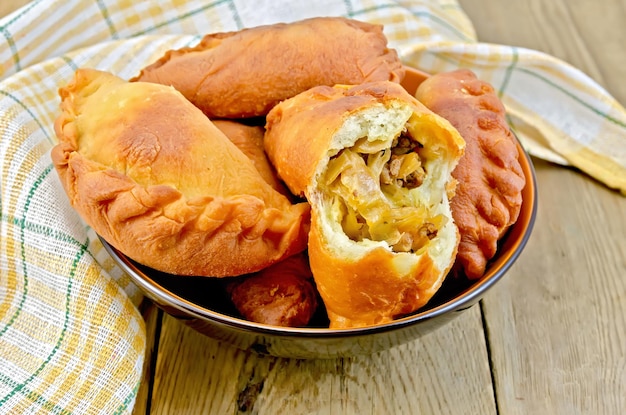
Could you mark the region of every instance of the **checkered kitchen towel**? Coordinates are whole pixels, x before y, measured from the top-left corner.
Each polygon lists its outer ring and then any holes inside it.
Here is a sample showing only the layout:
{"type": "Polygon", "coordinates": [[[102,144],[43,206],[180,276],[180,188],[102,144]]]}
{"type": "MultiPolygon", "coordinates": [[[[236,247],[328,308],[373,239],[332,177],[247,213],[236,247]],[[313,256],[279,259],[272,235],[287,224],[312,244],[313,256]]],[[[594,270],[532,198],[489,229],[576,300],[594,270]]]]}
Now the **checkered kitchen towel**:
{"type": "Polygon", "coordinates": [[[346,16],[385,25],[385,33],[406,64],[433,73],[467,66],[498,89],[509,111],[511,123],[530,153],[554,162],[574,165],[613,188],[626,192],[626,117],[624,109],[592,80],[563,62],[532,50],[477,43],[473,27],[455,0],[319,0],[314,2],[255,0],[170,1],[138,0],[37,0],[0,20],[0,182],[0,413],[117,414],[132,412],[141,376],[146,342],[144,323],[137,309],[141,296],[123,272],[115,266],[95,237],[71,209],[50,162],[49,150],[56,143],[52,124],[58,112],[57,88],[67,82],[78,67],[97,67],[129,78],[168,49],[194,44],[203,34],[323,15],[346,16]]]}

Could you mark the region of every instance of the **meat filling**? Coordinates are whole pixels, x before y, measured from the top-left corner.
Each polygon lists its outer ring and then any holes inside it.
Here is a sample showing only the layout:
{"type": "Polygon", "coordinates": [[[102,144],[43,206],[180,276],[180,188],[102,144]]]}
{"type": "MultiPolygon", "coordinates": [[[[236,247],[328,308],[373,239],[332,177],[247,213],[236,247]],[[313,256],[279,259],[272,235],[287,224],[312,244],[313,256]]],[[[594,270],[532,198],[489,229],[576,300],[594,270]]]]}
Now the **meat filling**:
{"type": "Polygon", "coordinates": [[[324,181],[333,200],[333,213],[347,236],[356,241],[370,240],[375,241],[386,241],[394,252],[416,252],[423,248],[436,236],[438,231],[444,224],[445,219],[442,215],[430,216],[426,207],[417,202],[411,190],[422,185],[427,173],[424,168],[420,154],[421,145],[405,131],[394,140],[390,149],[382,142],[370,141],[365,137],[361,139],[351,148],[344,149],[330,160],[325,174],[324,181]]]}

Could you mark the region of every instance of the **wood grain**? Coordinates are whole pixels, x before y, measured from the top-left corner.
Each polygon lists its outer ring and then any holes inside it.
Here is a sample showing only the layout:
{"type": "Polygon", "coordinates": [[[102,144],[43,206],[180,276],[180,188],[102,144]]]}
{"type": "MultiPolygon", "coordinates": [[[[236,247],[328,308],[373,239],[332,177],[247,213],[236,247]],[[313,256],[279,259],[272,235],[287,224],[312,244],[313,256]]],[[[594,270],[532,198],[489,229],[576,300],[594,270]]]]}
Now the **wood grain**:
{"type": "Polygon", "coordinates": [[[530,0],[508,1],[484,0],[459,0],[459,3],[474,24],[479,40],[487,42],[525,47],[545,52],[564,60],[581,70],[605,87],[621,104],[626,104],[626,65],[624,65],[624,46],[626,42],[626,0],[530,0]]]}
{"type": "MultiPolygon", "coordinates": [[[[446,326],[418,340],[371,356],[324,360],[298,360],[264,357],[238,350],[201,335],[167,315],[162,318],[154,306],[145,309],[149,340],[145,378],[132,414],[477,414],[523,415],[546,414],[626,414],[626,199],[573,169],[559,167],[535,159],[539,191],[539,210],[534,232],[524,253],[503,281],[490,291],[482,302],[446,326]]],[[[460,0],[481,41],[521,46],[544,51],[578,67],[608,89],[617,100],[626,104],[626,0],[521,0],[513,2],[490,0],[460,0]]],[[[26,4],[25,0],[0,1],[0,17],[26,4]]]]}
{"type": "Polygon", "coordinates": [[[162,314],[150,300],[145,299],[139,308],[145,321],[147,342],[144,364],[143,376],[133,409],[133,415],[139,415],[148,414],[150,410],[151,397],[155,366],[153,362],[156,358],[156,354],[158,350],[158,341],[160,337],[162,314]]]}
{"type": "MultiPolygon", "coordinates": [[[[622,414],[626,408],[626,278],[626,199],[573,169],[558,168],[547,163],[535,160],[539,190],[539,210],[534,233],[523,256],[507,278],[483,300],[489,345],[493,363],[497,405],[500,414],[622,414]]],[[[514,44],[544,51],[568,61],[608,88],[619,101],[626,102],[626,56],[621,51],[626,43],[626,2],[607,0],[592,2],[577,0],[499,2],[479,0],[461,0],[483,41],[514,44]]]]}
{"type": "Polygon", "coordinates": [[[485,298],[484,305],[488,336],[493,361],[498,407],[502,414],[621,414],[626,407],[624,388],[626,381],[626,281],[623,277],[626,272],[626,216],[626,200],[575,171],[556,168],[538,160],[536,166],[540,192],[540,203],[535,232],[520,262],[506,279],[485,298]],[[561,209],[554,209],[555,192],[559,198],[561,209]]]}
{"type": "MultiPolygon", "coordinates": [[[[523,255],[500,285],[494,288],[478,306],[454,322],[424,338],[379,354],[343,359],[305,361],[262,357],[242,352],[201,336],[168,316],[164,320],[152,402],[153,414],[187,413],[322,414],[350,413],[379,414],[622,414],[626,406],[622,385],[626,385],[626,284],[626,199],[573,169],[563,168],[535,160],[539,187],[539,211],[535,231],[523,255]]],[[[499,2],[487,0],[461,0],[483,41],[523,46],[545,51],[578,66],[625,102],[623,38],[624,2],[617,0],[584,1],[576,0],[499,2]]]]}
{"type": "Polygon", "coordinates": [[[152,414],[220,414],[227,413],[282,414],[456,414],[460,413],[481,414],[495,414],[491,376],[482,326],[480,308],[476,306],[445,326],[419,340],[374,355],[338,359],[302,360],[267,357],[241,351],[201,335],[170,317],[164,319],[156,371],[159,375],[154,384],[152,414]]]}

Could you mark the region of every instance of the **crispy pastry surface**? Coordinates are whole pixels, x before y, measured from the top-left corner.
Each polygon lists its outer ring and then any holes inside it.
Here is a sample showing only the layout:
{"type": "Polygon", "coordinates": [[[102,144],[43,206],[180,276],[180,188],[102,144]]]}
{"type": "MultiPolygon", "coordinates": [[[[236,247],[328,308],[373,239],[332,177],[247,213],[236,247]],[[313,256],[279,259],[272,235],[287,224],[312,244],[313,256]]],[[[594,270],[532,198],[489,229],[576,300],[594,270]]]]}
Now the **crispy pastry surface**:
{"type": "Polygon", "coordinates": [[[302,327],[307,325],[316,311],[317,305],[317,295],[306,253],[300,253],[253,274],[238,278],[227,284],[227,289],[231,296],[231,299],[242,316],[248,320],[266,324],[291,327],[302,327]]]}
{"type": "Polygon", "coordinates": [[[90,69],[79,69],[71,82],[60,90],[62,112],[54,124],[59,143],[52,151],[53,162],[72,205],[93,229],[122,252],[140,263],[168,273],[188,275],[229,276],[257,271],[305,249],[310,209],[307,204],[292,205],[289,200],[265,182],[249,159],[202,113],[171,87],[141,82],[130,83],[108,73],[90,69]]]}
{"type": "MultiPolygon", "coordinates": [[[[247,320],[266,324],[293,327],[307,326],[317,308],[317,292],[312,277],[306,253],[299,253],[255,273],[242,276],[225,283],[232,302],[241,315],[247,320]]],[[[214,120],[213,123],[251,160],[263,179],[275,189],[289,197],[293,197],[278,178],[265,153],[263,146],[264,128],[260,126],[249,125],[229,120],[214,120]]]]}
{"type": "Polygon", "coordinates": [[[477,78],[471,71],[464,69],[432,76],[422,83],[416,93],[416,97],[431,110],[450,121],[457,129],[466,141],[465,153],[453,173],[458,182],[455,196],[451,201],[452,213],[462,235],[457,259],[466,276],[473,279],[479,278],[484,274],[487,262],[495,255],[498,241],[509,227],[517,220],[522,202],[521,192],[525,185],[525,178],[519,162],[519,154],[515,139],[506,122],[504,107],[491,85],[477,78]]]}
{"type": "Polygon", "coordinates": [[[229,140],[250,159],[263,179],[276,190],[290,198],[293,197],[284,184],[278,178],[274,168],[270,163],[265,152],[263,142],[265,130],[262,126],[244,124],[233,120],[219,119],[213,120],[213,124],[226,135],[229,140]]]}
{"type": "Polygon", "coordinates": [[[451,218],[446,192],[451,189],[451,172],[463,151],[464,141],[450,123],[428,110],[398,84],[390,82],[375,82],[354,86],[316,87],[280,103],[267,116],[265,148],[279,175],[295,194],[306,196],[311,204],[312,218],[308,252],[315,281],[329,316],[331,328],[349,328],[383,323],[415,310],[426,304],[439,287],[453,263],[458,242],[458,231],[451,218]],[[425,172],[417,184],[395,171],[393,157],[399,149],[400,160],[414,160],[417,171],[425,172]],[[419,232],[431,225],[432,231],[421,239],[419,232]],[[414,244],[405,246],[405,236],[414,244]]]}
{"type": "Polygon", "coordinates": [[[234,32],[218,33],[206,35],[197,46],[168,51],[162,58],[144,69],[133,80],[154,82],[173,86],[211,118],[234,118],[263,116],[278,102],[317,85],[358,84],[367,81],[388,80],[400,82],[404,75],[404,69],[394,49],[388,49],[382,26],[339,17],[318,17],[287,24],[283,23],[249,28],[234,32]]]}

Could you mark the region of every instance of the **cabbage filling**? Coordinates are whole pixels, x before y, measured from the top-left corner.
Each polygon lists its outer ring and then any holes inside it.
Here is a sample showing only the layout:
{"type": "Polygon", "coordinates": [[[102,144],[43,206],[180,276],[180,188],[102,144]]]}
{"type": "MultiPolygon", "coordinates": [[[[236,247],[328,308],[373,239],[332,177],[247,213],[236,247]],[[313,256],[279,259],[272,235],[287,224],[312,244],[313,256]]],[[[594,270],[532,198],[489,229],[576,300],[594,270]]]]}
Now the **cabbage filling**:
{"type": "Polygon", "coordinates": [[[422,186],[427,174],[420,152],[422,145],[410,136],[406,128],[393,141],[389,149],[387,141],[371,141],[366,137],[360,138],[353,147],[343,149],[330,159],[322,181],[328,190],[327,194],[331,199],[332,210],[335,220],[340,223],[344,233],[353,241],[385,241],[394,252],[408,252],[417,253],[423,250],[445,224],[446,218],[442,215],[431,215],[428,207],[419,201],[417,193],[411,191],[422,186]]]}

